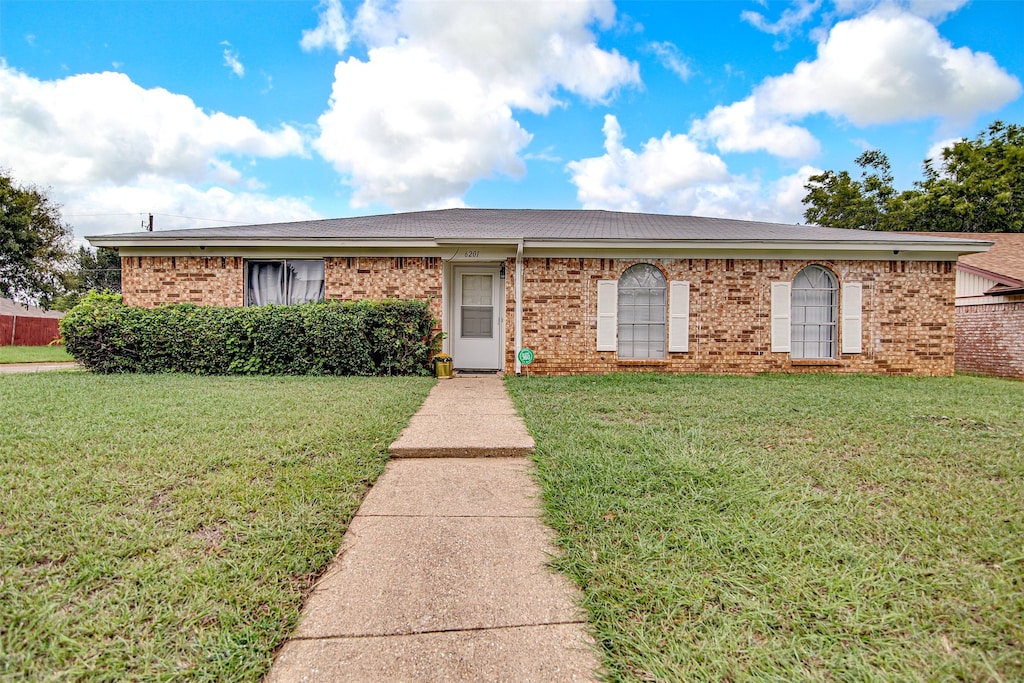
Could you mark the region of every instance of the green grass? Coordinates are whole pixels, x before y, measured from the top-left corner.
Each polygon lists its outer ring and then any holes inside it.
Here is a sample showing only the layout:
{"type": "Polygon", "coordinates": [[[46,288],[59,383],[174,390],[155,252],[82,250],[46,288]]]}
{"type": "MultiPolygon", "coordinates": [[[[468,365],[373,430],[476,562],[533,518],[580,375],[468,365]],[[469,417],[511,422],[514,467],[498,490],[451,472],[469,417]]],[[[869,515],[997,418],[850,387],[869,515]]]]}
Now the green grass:
{"type": "Polygon", "coordinates": [[[0,364],[38,362],[66,362],[75,360],[65,350],[63,346],[0,346],[0,364]]]}
{"type": "Polygon", "coordinates": [[[84,373],[0,375],[0,680],[162,680],[257,681],[268,669],[274,652],[295,626],[302,599],[334,554],[351,516],[386,462],[386,448],[424,398],[433,381],[408,378],[200,378],[178,375],[97,376],[84,373]]]}
{"type": "Polygon", "coordinates": [[[1024,383],[973,377],[926,379],[816,375],[741,377],[615,375],[598,377],[512,379],[506,383],[537,442],[536,458],[548,521],[555,529],[565,554],[554,563],[579,585],[610,680],[847,681],[1024,681],[1024,383]]]}

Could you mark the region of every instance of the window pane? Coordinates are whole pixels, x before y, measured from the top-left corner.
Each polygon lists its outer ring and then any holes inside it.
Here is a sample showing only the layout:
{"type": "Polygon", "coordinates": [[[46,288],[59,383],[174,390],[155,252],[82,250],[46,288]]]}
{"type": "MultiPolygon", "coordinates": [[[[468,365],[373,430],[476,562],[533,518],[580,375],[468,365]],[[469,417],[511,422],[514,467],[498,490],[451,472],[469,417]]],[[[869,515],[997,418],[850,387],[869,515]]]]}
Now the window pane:
{"type": "Polygon", "coordinates": [[[492,338],[493,334],[492,319],[493,321],[493,307],[485,307],[463,306],[461,310],[461,336],[464,338],[492,338]]]}
{"type": "Polygon", "coordinates": [[[836,351],[837,294],[838,284],[834,274],[820,266],[808,266],[794,277],[791,300],[791,354],[793,358],[813,359],[834,358],[836,351]]]}
{"type": "Polygon", "coordinates": [[[294,260],[287,261],[288,273],[288,290],[289,294],[288,303],[297,304],[322,301],[324,297],[324,260],[294,260]]]}
{"type": "Polygon", "coordinates": [[[637,264],[627,269],[620,278],[618,290],[618,357],[624,359],[664,358],[667,308],[667,286],[664,276],[659,269],[649,264],[637,264]]]}
{"type": "Polygon", "coordinates": [[[493,293],[492,285],[494,276],[485,274],[464,274],[462,277],[462,301],[463,305],[472,306],[491,306],[493,293]]]}
{"type": "Polygon", "coordinates": [[[246,304],[251,305],[286,304],[285,271],[285,264],[281,261],[273,262],[249,262],[246,289],[246,304]]]}

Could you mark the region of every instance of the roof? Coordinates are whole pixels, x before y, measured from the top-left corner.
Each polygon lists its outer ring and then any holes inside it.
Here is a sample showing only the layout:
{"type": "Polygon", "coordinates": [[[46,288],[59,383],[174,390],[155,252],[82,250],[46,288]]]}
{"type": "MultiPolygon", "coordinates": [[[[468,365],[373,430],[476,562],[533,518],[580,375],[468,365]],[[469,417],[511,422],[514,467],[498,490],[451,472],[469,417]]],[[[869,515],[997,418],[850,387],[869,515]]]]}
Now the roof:
{"type": "Polygon", "coordinates": [[[959,258],[959,267],[975,272],[999,283],[987,293],[992,294],[1001,294],[1024,293],[1024,233],[959,233],[944,232],[932,234],[951,238],[983,240],[994,243],[987,252],[966,254],[959,258]]]}
{"type": "Polygon", "coordinates": [[[0,315],[8,316],[31,317],[54,318],[62,318],[65,314],[59,311],[48,311],[36,306],[27,306],[17,303],[10,299],[0,298],[0,315]]]}
{"type": "Polygon", "coordinates": [[[974,251],[986,248],[973,241],[948,239],[911,233],[879,232],[716,218],[588,210],[496,209],[470,209],[462,208],[321,220],[90,236],[86,238],[96,247],[149,247],[188,244],[214,246],[243,245],[355,245],[368,242],[382,243],[413,242],[428,243],[487,242],[512,244],[521,241],[547,244],[585,242],[592,244],[659,243],[714,245],[747,244],[805,244],[861,246],[893,249],[914,248],[939,251],[974,251]]]}

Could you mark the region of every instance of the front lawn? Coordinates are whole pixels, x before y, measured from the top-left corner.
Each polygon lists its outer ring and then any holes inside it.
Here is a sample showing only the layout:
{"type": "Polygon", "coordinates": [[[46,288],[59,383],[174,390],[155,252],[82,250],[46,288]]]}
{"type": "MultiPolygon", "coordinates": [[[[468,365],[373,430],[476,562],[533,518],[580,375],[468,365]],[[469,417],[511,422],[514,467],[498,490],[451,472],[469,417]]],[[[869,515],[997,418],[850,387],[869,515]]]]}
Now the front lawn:
{"type": "Polygon", "coordinates": [[[273,653],[294,628],[304,595],[331,559],[353,513],[386,462],[386,448],[424,399],[433,380],[418,378],[260,378],[42,373],[0,377],[0,680],[259,680],[269,667],[273,653]]]}
{"type": "Polygon", "coordinates": [[[742,377],[616,375],[600,377],[510,379],[507,385],[537,442],[536,460],[549,523],[555,528],[565,555],[555,563],[582,588],[584,604],[611,680],[648,681],[723,680],[1023,680],[1024,669],[1024,383],[973,377],[930,379],[793,375],[742,377]]]}
{"type": "Polygon", "coordinates": [[[0,364],[38,362],[70,362],[75,360],[65,350],[63,346],[11,346],[0,346],[0,364]]]}

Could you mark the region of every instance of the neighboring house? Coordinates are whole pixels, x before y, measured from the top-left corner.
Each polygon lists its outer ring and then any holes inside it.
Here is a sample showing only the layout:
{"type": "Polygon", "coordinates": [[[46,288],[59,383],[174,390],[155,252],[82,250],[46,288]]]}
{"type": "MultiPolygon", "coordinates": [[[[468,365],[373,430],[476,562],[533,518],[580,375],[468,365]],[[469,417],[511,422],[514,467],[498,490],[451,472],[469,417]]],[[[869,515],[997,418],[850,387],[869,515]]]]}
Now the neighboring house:
{"type": "Polygon", "coordinates": [[[8,299],[0,298],[0,346],[12,345],[19,346],[45,346],[59,337],[59,321],[65,313],[53,311],[47,311],[35,306],[25,306],[8,299]]]}
{"type": "Polygon", "coordinates": [[[234,306],[329,299],[430,298],[456,368],[522,372],[517,352],[526,346],[535,352],[530,374],[570,374],[624,371],[744,373],[814,371],[949,375],[954,371],[955,264],[959,255],[986,250],[987,243],[906,233],[885,233],[719,219],[599,211],[451,209],[445,210],[277,224],[104,235],[87,238],[94,246],[120,248],[125,303],[144,306],[181,302],[234,306]]]}
{"type": "Polygon", "coordinates": [[[994,243],[988,252],[963,255],[958,262],[956,292],[956,370],[1005,377],[1024,379],[1024,233],[932,233],[937,235],[963,239],[977,239],[994,243]]]}

